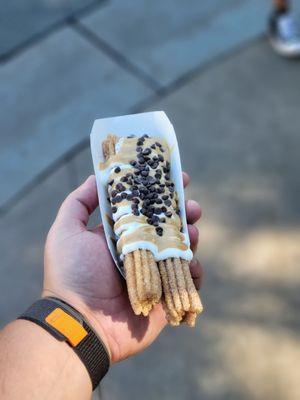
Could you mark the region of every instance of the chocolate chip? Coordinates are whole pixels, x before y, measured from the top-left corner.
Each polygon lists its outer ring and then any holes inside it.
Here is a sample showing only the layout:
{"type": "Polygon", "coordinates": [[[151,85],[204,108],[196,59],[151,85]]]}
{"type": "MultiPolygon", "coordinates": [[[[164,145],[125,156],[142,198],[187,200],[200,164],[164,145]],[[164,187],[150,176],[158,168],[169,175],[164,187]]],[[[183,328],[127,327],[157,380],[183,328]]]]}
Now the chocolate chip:
{"type": "Polygon", "coordinates": [[[161,211],[164,213],[168,212],[167,211],[167,209],[164,205],[162,208],[161,206],[161,211]]]}
{"type": "Polygon", "coordinates": [[[137,146],[136,149],[136,151],[139,153],[143,151],[141,150],[143,150],[141,146],[137,146]]]}
{"type": "Polygon", "coordinates": [[[165,214],[168,218],[172,217],[172,212],[171,211],[167,211],[165,214]]]}
{"type": "Polygon", "coordinates": [[[130,165],[135,166],[137,165],[137,162],[135,160],[131,160],[130,163],[130,165]]]}
{"type": "Polygon", "coordinates": [[[139,139],[137,142],[137,146],[142,146],[144,142],[143,140],[139,139]]]}
{"type": "Polygon", "coordinates": [[[158,163],[156,162],[154,162],[151,166],[152,169],[156,169],[158,167],[158,163]]]}
{"type": "Polygon", "coordinates": [[[155,143],[154,145],[153,143],[150,147],[153,149],[157,148],[156,147],[155,143]]]}
{"type": "Polygon", "coordinates": [[[113,185],[114,181],[114,179],[112,179],[109,183],[108,181],[108,185],[111,185],[109,186],[113,185]]]}
{"type": "Polygon", "coordinates": [[[166,167],[163,167],[163,172],[165,173],[169,173],[170,171],[170,169],[166,167]]]}
{"type": "Polygon", "coordinates": [[[170,192],[173,193],[175,189],[173,188],[175,187],[170,186],[169,189],[170,192]]]}
{"type": "Polygon", "coordinates": [[[147,155],[151,154],[152,150],[149,148],[145,148],[147,149],[143,150],[143,155],[147,156],[147,155]]]}
{"type": "Polygon", "coordinates": [[[143,200],[144,200],[145,196],[142,192],[140,195],[140,199],[143,200]]]}
{"type": "Polygon", "coordinates": [[[179,215],[180,215],[180,209],[178,207],[176,210],[176,214],[179,215]]]}
{"type": "Polygon", "coordinates": [[[146,216],[149,218],[151,218],[153,214],[153,213],[150,209],[148,212],[147,210],[146,216]]]}
{"type": "Polygon", "coordinates": [[[133,195],[130,193],[128,194],[127,195],[127,200],[129,200],[129,201],[133,199],[133,195]]]}
{"type": "Polygon", "coordinates": [[[139,191],[137,190],[132,190],[132,194],[134,197],[139,196],[139,191]]]}
{"type": "Polygon", "coordinates": [[[154,213],[156,214],[160,214],[161,212],[161,208],[157,207],[154,208],[154,213]]]}
{"type": "Polygon", "coordinates": [[[149,171],[145,170],[144,169],[141,173],[142,176],[147,177],[149,175],[149,171]]]}
{"type": "Polygon", "coordinates": [[[162,199],[161,198],[157,198],[156,200],[156,204],[162,204],[162,199]]]}
{"type": "Polygon", "coordinates": [[[139,198],[135,197],[132,199],[132,201],[133,203],[138,204],[140,202],[139,198]]]}
{"type": "Polygon", "coordinates": [[[132,179],[128,179],[128,184],[130,187],[133,183],[132,179]]]}
{"type": "Polygon", "coordinates": [[[126,190],[125,186],[121,183],[119,183],[116,185],[116,189],[120,192],[121,192],[126,190]]]}
{"type": "Polygon", "coordinates": [[[155,222],[159,222],[159,217],[157,215],[153,214],[151,218],[153,223],[155,222]]]}
{"type": "Polygon", "coordinates": [[[137,170],[134,170],[134,174],[138,176],[139,174],[140,176],[141,171],[139,169],[135,169],[137,170]]]}
{"type": "Polygon", "coordinates": [[[166,221],[166,219],[165,218],[161,218],[160,221],[161,223],[165,223],[166,221]]]}
{"type": "Polygon", "coordinates": [[[155,142],[156,146],[161,147],[162,146],[161,143],[157,142],[155,142]]]}
{"type": "Polygon", "coordinates": [[[161,152],[165,152],[164,148],[162,146],[160,149],[161,152]]]}
{"type": "Polygon", "coordinates": [[[143,207],[142,206],[141,213],[144,215],[146,215],[147,211],[147,209],[143,207]]]}
{"type": "Polygon", "coordinates": [[[122,197],[123,196],[119,195],[115,197],[115,202],[118,203],[122,201],[122,197]]]}
{"type": "Polygon", "coordinates": [[[138,158],[138,162],[141,164],[145,164],[145,160],[143,156],[139,155],[138,158]]]}
{"type": "Polygon", "coordinates": [[[159,227],[156,227],[156,232],[158,236],[162,236],[163,234],[163,228],[159,227]]]}
{"type": "Polygon", "coordinates": [[[134,138],[135,137],[132,133],[132,135],[127,136],[128,139],[134,138]]]}
{"type": "Polygon", "coordinates": [[[121,195],[122,199],[127,199],[128,194],[126,192],[122,192],[121,195]]]}
{"type": "Polygon", "coordinates": [[[170,175],[169,174],[165,174],[165,180],[170,180],[170,175]]]}
{"type": "Polygon", "coordinates": [[[160,180],[161,179],[161,175],[156,173],[155,175],[154,175],[156,179],[160,180]]]}
{"type": "Polygon", "coordinates": [[[116,213],[117,211],[117,207],[113,206],[111,209],[112,213],[116,213]]]}
{"type": "Polygon", "coordinates": [[[164,161],[164,157],[160,154],[158,156],[158,160],[162,162],[164,161]]]}
{"type": "Polygon", "coordinates": [[[158,197],[158,195],[155,191],[152,196],[153,199],[157,199],[158,197]]]}
{"type": "Polygon", "coordinates": [[[168,199],[169,200],[165,200],[164,203],[166,206],[171,206],[171,204],[172,204],[170,200],[168,199]]]}
{"type": "Polygon", "coordinates": [[[128,181],[128,177],[127,176],[124,176],[121,178],[121,182],[127,182],[128,181]]]}
{"type": "Polygon", "coordinates": [[[117,196],[118,192],[117,190],[112,190],[111,193],[111,197],[113,198],[117,196]]]}
{"type": "Polygon", "coordinates": [[[140,213],[138,209],[134,209],[133,211],[132,209],[132,213],[137,216],[139,216],[140,213]]]}
{"type": "Polygon", "coordinates": [[[167,195],[163,195],[162,198],[163,200],[167,200],[169,196],[167,195]]]}
{"type": "Polygon", "coordinates": [[[150,137],[146,134],[145,134],[141,137],[144,138],[148,138],[150,137]]]}
{"type": "Polygon", "coordinates": [[[151,218],[147,218],[146,222],[151,225],[153,224],[151,218]]]}
{"type": "Polygon", "coordinates": [[[138,209],[138,204],[134,203],[131,204],[131,209],[134,210],[134,209],[138,209]]]}
{"type": "Polygon", "coordinates": [[[147,178],[149,185],[152,185],[156,183],[156,179],[154,177],[150,176],[148,176],[148,180],[147,178]]]}
{"type": "Polygon", "coordinates": [[[153,224],[156,228],[157,227],[159,226],[159,221],[154,221],[153,224]]]}
{"type": "Polygon", "coordinates": [[[118,166],[119,167],[116,167],[114,171],[115,173],[119,173],[121,170],[122,169],[118,166]]]}
{"type": "Polygon", "coordinates": [[[137,177],[134,178],[134,182],[136,185],[134,186],[139,185],[140,185],[142,181],[141,182],[141,178],[137,177]]]}

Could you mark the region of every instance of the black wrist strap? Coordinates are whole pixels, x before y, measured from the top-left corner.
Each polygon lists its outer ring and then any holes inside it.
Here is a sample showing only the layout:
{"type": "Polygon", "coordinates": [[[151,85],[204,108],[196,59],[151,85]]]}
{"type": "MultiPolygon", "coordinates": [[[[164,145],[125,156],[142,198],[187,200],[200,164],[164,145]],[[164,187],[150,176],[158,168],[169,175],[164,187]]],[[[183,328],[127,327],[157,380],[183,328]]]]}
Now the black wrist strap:
{"type": "Polygon", "coordinates": [[[28,320],[33,322],[44,328],[58,340],[67,342],[72,347],[87,369],[92,382],[93,390],[97,387],[99,383],[108,371],[110,362],[109,358],[109,354],[105,346],[89,324],[80,313],[67,303],[54,297],[46,297],[37,301],[25,312],[17,318],[28,320]]]}

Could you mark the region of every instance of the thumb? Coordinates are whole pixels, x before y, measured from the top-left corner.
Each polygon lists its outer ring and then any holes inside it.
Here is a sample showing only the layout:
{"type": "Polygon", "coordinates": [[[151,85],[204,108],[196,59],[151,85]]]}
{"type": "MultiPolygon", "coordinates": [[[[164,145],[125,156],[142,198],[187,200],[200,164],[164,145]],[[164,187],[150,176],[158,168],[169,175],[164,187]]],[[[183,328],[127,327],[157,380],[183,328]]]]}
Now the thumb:
{"type": "Polygon", "coordinates": [[[84,183],[68,195],[62,204],[59,210],[57,217],[56,222],[65,224],[69,225],[79,224],[85,227],[88,222],[90,214],[95,210],[98,205],[98,200],[96,184],[95,176],[91,174],[84,183]]]}

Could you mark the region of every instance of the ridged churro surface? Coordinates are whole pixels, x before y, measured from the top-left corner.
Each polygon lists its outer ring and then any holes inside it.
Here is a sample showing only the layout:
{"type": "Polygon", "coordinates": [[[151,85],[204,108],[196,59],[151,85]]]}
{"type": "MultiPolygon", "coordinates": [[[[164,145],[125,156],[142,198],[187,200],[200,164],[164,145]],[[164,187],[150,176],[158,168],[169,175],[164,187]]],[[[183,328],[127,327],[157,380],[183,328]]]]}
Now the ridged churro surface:
{"type": "Polygon", "coordinates": [[[202,311],[202,306],[191,276],[188,261],[180,256],[190,256],[191,252],[181,231],[182,226],[177,194],[170,175],[169,149],[165,143],[147,135],[119,139],[113,135],[109,135],[102,145],[105,162],[100,165],[100,169],[106,170],[111,166],[108,179],[108,197],[111,203],[114,223],[114,229],[117,239],[117,251],[123,258],[129,297],[133,310],[137,315],[142,314],[146,317],[154,305],[162,301],[166,314],[167,321],[174,326],[184,322],[191,326],[195,325],[196,316],[202,311]]]}

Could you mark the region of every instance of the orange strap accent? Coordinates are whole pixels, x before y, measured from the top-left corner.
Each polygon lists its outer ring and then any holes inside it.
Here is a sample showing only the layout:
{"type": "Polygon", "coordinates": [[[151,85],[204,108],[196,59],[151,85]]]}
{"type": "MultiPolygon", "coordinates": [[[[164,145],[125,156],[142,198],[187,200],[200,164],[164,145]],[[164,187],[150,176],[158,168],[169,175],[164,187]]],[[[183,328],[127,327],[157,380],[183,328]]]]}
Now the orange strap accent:
{"type": "Polygon", "coordinates": [[[48,324],[54,328],[66,337],[68,341],[73,347],[78,345],[88,334],[88,333],[78,321],[60,308],[56,308],[44,319],[48,324]]]}

